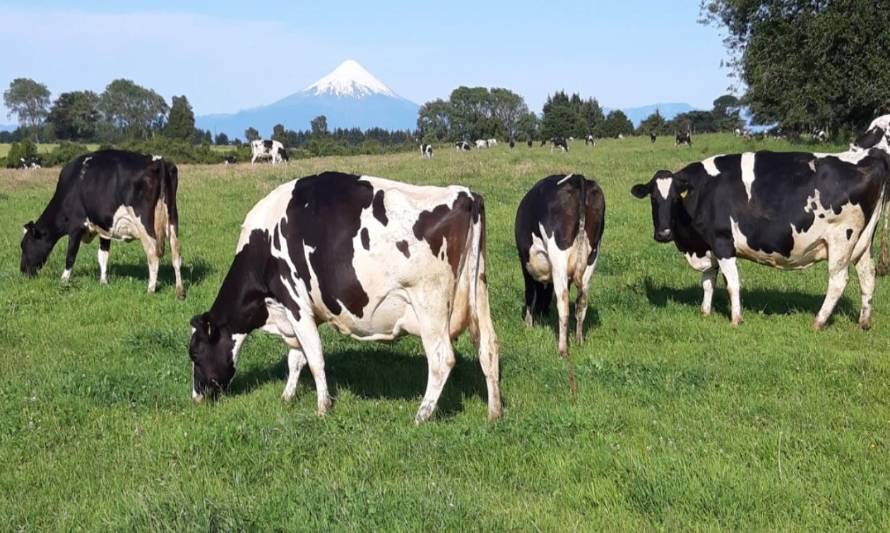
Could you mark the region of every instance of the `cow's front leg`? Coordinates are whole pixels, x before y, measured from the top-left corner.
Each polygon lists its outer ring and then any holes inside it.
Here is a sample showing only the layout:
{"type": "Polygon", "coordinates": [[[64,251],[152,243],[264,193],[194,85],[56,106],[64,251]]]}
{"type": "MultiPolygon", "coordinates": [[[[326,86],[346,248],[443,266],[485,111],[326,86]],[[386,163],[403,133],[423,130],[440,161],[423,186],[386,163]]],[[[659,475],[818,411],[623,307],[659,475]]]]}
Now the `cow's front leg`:
{"type": "Polygon", "coordinates": [[[99,245],[99,249],[97,255],[100,272],[100,284],[108,284],[107,273],[111,242],[110,239],[100,238],[99,245]]]}
{"type": "Polygon", "coordinates": [[[288,351],[287,358],[288,369],[289,371],[287,381],[282,395],[282,399],[287,402],[291,401],[295,395],[297,389],[299,378],[301,371],[307,362],[306,357],[301,348],[292,348],[288,351]]]}
{"type": "Polygon", "coordinates": [[[726,280],[731,304],[731,319],[733,327],[741,324],[742,320],[740,297],[740,277],[735,256],[723,259],[718,259],[718,265],[726,280]]]}
{"type": "Polygon", "coordinates": [[[871,328],[871,302],[875,286],[875,276],[876,272],[874,263],[871,254],[870,246],[863,254],[855,265],[857,270],[859,280],[861,299],[861,308],[859,320],[859,325],[862,329],[867,330],[871,328]]]}
{"type": "Polygon", "coordinates": [[[64,283],[69,281],[84,232],[80,229],[69,234],[69,238],[66,256],[65,268],[61,276],[61,279],[64,283]]]}
{"type": "MultiPolygon", "coordinates": [[[[298,342],[315,382],[317,394],[317,410],[318,416],[325,416],[332,404],[329,393],[325,373],[322,346],[318,330],[314,318],[303,309],[299,314],[299,321],[289,309],[287,312],[288,318],[296,334],[298,342]]],[[[291,362],[291,354],[289,353],[289,366],[291,362]]]]}

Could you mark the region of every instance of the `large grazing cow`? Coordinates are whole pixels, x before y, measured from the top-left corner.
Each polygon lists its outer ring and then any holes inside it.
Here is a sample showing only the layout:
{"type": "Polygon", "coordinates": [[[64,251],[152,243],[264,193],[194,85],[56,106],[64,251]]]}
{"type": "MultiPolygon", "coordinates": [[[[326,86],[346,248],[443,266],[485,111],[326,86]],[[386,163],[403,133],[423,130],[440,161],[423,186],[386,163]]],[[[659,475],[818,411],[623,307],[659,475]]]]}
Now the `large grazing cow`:
{"type": "MultiPolygon", "coordinates": [[[[849,151],[837,154],[760,152],[717,156],[689,165],[678,172],[658,171],[648,183],[635,185],[631,192],[640,199],[650,195],[655,241],[674,242],[693,268],[701,272],[704,296],[701,308],[703,314],[709,314],[718,269],[725,277],[730,298],[732,325],[742,322],[737,257],[782,269],[801,269],[823,260],[828,261],[829,280],[827,294],[814,322],[815,330],[824,327],[847,283],[849,263],[854,263],[859,276],[862,303],[859,324],[866,330],[871,324],[871,303],[875,280],[875,268],[871,253],[873,235],[890,193],[890,145],[890,119],[890,115],[877,120],[849,151]]],[[[881,266],[887,263],[886,243],[887,221],[885,216],[881,266]]]]}
{"type": "Polygon", "coordinates": [[[56,242],[63,236],[68,236],[68,248],[62,280],[67,281],[70,277],[81,242],[90,242],[97,234],[100,239],[98,255],[101,283],[107,283],[107,269],[111,240],[140,240],[147,257],[149,269],[148,292],[155,292],[160,257],[164,254],[165,238],[169,238],[176,281],[176,293],[179,298],[185,297],[180,271],[181,265],[176,197],[178,178],[177,166],[160,157],[115,150],[104,150],[78,157],[63,168],[54,195],[36,222],[25,223],[22,243],[21,272],[29,276],[35,275],[45,263],[56,242]]]}
{"type": "Polygon", "coordinates": [[[415,186],[379,178],[330,172],[284,183],[255,205],[244,220],[233,263],[209,312],[194,317],[189,352],[193,365],[193,398],[198,402],[207,394],[225,390],[233,378],[239,351],[246,336],[257,328],[282,337],[289,348],[288,359],[289,374],[282,398],[289,401],[294,396],[301,369],[307,362],[316,384],[318,413],[322,416],[331,406],[317,324],[327,322],[336,330],[360,340],[390,341],[406,333],[421,337],[429,369],[426,392],[416,416],[417,423],[430,419],[455,360],[451,341],[469,327],[487,383],[489,419],[500,417],[498,345],[490,315],[485,261],[485,218],[482,198],[463,187],[415,186]]]}
{"type": "Polygon", "coordinates": [[[579,344],[583,339],[583,325],[586,314],[589,283],[595,269],[604,228],[605,204],[603,192],[595,181],[585,179],[582,175],[555,175],[540,180],[525,196],[518,207],[515,225],[515,239],[525,284],[525,320],[530,327],[536,318],[547,314],[553,294],[555,293],[559,318],[559,353],[565,357],[568,353],[567,335],[569,308],[569,291],[572,283],[579,289],[575,306],[576,324],[576,339],[579,344]]]}
{"type": "Polygon", "coordinates": [[[288,156],[286,150],[281,142],[273,140],[258,140],[251,141],[251,154],[252,152],[251,164],[254,164],[257,159],[271,159],[272,165],[282,162],[288,161],[288,156]]]}

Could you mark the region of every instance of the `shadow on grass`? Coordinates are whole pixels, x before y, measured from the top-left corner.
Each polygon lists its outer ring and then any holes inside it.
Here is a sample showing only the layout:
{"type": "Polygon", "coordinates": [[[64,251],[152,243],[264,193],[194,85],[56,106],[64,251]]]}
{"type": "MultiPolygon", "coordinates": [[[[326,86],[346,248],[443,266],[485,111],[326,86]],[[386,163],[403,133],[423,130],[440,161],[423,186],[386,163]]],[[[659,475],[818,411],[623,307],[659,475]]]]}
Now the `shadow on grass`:
{"type": "MultiPolygon", "coordinates": [[[[146,262],[136,263],[115,263],[112,256],[109,266],[109,275],[113,277],[130,278],[148,282],[148,266],[146,262]]],[[[207,263],[200,259],[194,259],[183,265],[182,270],[183,281],[186,287],[199,284],[209,275],[214,272],[214,268],[207,263]]],[[[175,286],[175,274],[169,259],[169,251],[161,261],[158,273],[158,282],[159,288],[175,286]]]]}
{"type": "MultiPolygon", "coordinates": [[[[802,313],[815,315],[820,310],[825,294],[765,290],[761,289],[746,289],[743,285],[741,292],[742,312],[757,312],[769,316],[802,313]]],[[[695,286],[680,288],[654,285],[651,280],[645,279],[645,289],[647,298],[651,304],[657,307],[665,307],[670,302],[697,307],[701,305],[703,294],[701,287],[695,286]]],[[[724,283],[718,283],[714,293],[713,309],[728,318],[730,315],[729,302],[724,283]]],[[[854,321],[858,320],[858,310],[849,298],[844,297],[839,300],[832,317],[840,315],[850,318],[854,321]]]]}
{"type": "MultiPolygon", "coordinates": [[[[325,371],[330,391],[335,401],[341,390],[346,390],[363,399],[398,400],[417,400],[418,405],[425,391],[427,380],[427,362],[425,357],[408,355],[395,350],[370,349],[365,351],[358,349],[348,349],[325,354],[325,371]]],[[[487,403],[487,388],[484,376],[476,358],[470,359],[457,354],[457,362],[452,370],[438,403],[437,414],[438,418],[449,418],[463,411],[463,400],[467,397],[476,397],[487,403]]],[[[283,390],[287,375],[286,362],[282,359],[272,366],[256,367],[238,373],[229,390],[230,395],[246,394],[268,382],[278,383],[283,390]]],[[[301,374],[298,395],[314,389],[314,382],[307,364],[301,374]]]]}

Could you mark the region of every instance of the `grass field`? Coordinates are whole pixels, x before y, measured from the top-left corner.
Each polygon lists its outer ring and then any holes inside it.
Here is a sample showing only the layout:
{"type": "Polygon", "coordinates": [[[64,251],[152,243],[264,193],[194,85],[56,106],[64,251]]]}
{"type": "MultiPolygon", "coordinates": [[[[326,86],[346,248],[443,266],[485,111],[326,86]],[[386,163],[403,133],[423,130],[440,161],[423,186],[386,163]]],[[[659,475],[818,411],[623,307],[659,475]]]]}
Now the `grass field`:
{"type": "Polygon", "coordinates": [[[216,530],[220,529],[495,530],[889,530],[890,521],[890,280],[878,280],[872,331],[859,331],[856,270],[827,330],[816,334],[810,327],[828,284],[825,264],[800,272],[781,272],[741,262],[744,325],[731,329],[723,282],[715,296],[715,315],[701,318],[698,278],[673,247],[653,242],[649,203],[631,198],[630,185],[711,154],[757,148],[791,149],[776,140],[759,144],[717,135],[696,137],[694,148],[674,148],[672,139],[604,141],[593,150],[576,141],[567,155],[523,146],[460,154],[443,146],[429,162],[415,154],[300,160],[288,166],[181,167],[179,199],[188,300],[176,301],[168,257],[162,267],[160,293],[146,295],[146,264],[139,244],[112,245],[109,287],[97,284],[96,242],[83,247],[70,285],[62,285],[63,240],[38,278],[25,281],[18,272],[21,224],[37,216],[52,193],[58,170],[0,171],[0,494],[0,530],[216,530]],[[426,184],[466,184],[485,196],[488,213],[489,280],[500,343],[505,416],[495,424],[486,422],[484,379],[467,338],[458,341],[459,361],[446,386],[436,421],[416,428],[412,421],[425,387],[426,365],[419,342],[410,337],[393,344],[360,344],[323,328],[327,373],[337,403],[326,419],[316,418],[314,388],[306,370],[293,404],[282,404],[285,345],[258,332],[246,343],[231,393],[216,403],[194,405],[190,399],[189,318],[209,307],[232,259],[241,220],[252,205],[283,180],[333,168],[426,184]],[[536,180],[556,172],[584,173],[597,179],[606,193],[607,221],[598,272],[592,281],[587,343],[570,346],[577,365],[578,395],[572,402],[552,325],[526,329],[521,320],[522,280],[513,243],[513,220],[519,199],[536,180]]]}
{"type": "MultiPolygon", "coordinates": [[[[41,143],[37,145],[38,153],[47,153],[51,152],[57,148],[59,144],[51,143],[41,143]]],[[[11,144],[9,143],[0,143],[0,157],[4,157],[8,154],[11,144]]],[[[99,144],[88,144],[89,149],[94,150],[98,149],[99,144]]]]}

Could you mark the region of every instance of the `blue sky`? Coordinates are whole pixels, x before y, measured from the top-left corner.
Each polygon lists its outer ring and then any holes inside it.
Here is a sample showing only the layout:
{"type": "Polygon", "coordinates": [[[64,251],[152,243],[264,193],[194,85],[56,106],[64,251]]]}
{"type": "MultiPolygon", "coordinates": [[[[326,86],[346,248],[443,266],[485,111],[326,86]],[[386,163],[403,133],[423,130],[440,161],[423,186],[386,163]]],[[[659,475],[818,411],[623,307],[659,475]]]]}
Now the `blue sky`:
{"type": "MultiPolygon", "coordinates": [[[[306,87],[348,58],[356,59],[397,93],[418,103],[448,95],[457,85],[505,86],[523,95],[533,110],[539,111],[548,93],[561,89],[597,97],[602,105],[613,108],[664,102],[686,102],[704,109],[731,84],[721,60],[726,56],[718,30],[698,24],[699,0],[550,1],[518,2],[411,1],[371,2],[255,2],[117,1],[4,0],[0,8],[0,49],[7,51],[0,63],[0,88],[16,77],[30,77],[47,84],[54,96],[68,90],[89,89],[100,92],[110,80],[124,76],[169,97],[185,93],[198,114],[225,112],[266,104],[306,87]]],[[[0,122],[7,122],[6,109],[0,107],[0,122]]]]}

